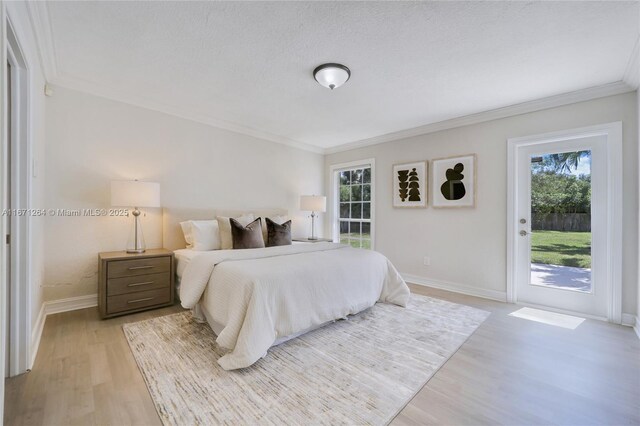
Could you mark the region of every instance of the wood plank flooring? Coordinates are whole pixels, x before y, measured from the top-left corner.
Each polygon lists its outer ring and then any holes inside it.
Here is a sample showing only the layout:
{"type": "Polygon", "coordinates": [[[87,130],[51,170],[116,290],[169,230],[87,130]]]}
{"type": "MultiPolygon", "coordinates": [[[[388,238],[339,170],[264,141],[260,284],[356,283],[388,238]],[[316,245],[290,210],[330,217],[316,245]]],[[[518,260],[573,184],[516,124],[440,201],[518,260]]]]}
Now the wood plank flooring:
{"type": "MultiPolygon", "coordinates": [[[[588,319],[574,331],[507,316],[518,306],[412,285],[413,292],[448,300],[491,311],[492,315],[482,325],[397,416],[392,425],[424,425],[428,424],[467,425],[491,424],[522,425],[528,424],[605,425],[640,424],[640,341],[631,328],[588,319]]],[[[95,308],[53,315],[47,319],[35,365],[30,373],[6,380],[4,425],[155,425],[161,422],[122,332],[121,324],[180,311],[180,306],[167,308],[101,321],[95,308]]]]}

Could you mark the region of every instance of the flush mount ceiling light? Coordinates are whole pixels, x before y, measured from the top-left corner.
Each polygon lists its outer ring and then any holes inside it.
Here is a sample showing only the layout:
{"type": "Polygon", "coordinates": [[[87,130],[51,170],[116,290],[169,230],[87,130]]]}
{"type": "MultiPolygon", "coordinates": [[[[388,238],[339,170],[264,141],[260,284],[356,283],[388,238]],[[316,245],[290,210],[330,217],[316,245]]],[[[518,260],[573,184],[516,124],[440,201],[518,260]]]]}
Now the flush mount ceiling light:
{"type": "Polygon", "coordinates": [[[341,64],[333,63],[329,63],[318,66],[313,73],[315,79],[319,84],[332,90],[342,85],[349,80],[351,74],[349,68],[341,64]]]}

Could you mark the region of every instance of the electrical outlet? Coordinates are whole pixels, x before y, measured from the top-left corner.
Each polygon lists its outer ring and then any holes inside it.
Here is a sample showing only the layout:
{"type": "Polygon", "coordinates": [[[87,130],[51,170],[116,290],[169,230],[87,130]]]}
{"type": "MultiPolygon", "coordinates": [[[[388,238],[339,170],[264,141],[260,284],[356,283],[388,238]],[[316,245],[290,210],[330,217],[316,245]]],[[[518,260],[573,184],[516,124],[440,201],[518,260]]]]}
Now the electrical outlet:
{"type": "Polygon", "coordinates": [[[430,266],[431,264],[431,262],[430,257],[426,256],[423,258],[423,262],[424,266],[430,266]]]}

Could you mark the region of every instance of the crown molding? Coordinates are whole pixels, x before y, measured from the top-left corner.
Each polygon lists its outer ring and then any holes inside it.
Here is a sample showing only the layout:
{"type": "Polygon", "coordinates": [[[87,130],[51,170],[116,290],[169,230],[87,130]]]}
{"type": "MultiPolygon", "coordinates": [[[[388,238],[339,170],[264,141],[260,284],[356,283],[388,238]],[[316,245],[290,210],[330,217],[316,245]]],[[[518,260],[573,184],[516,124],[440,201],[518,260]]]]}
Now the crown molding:
{"type": "Polygon", "coordinates": [[[307,151],[326,155],[432,133],[537,111],[571,104],[625,93],[636,90],[626,83],[621,81],[531,101],[438,122],[353,142],[346,143],[335,147],[323,148],[227,121],[216,119],[195,111],[164,104],[127,93],[75,77],[64,77],[60,75],[53,80],[53,85],[85,93],[186,119],[229,131],[289,146],[307,151]]]}
{"type": "Polygon", "coordinates": [[[51,81],[55,79],[58,73],[53,32],[50,20],[49,11],[45,1],[27,1],[26,4],[30,22],[34,35],[40,60],[41,67],[46,81],[51,81]]]}
{"type": "Polygon", "coordinates": [[[211,117],[196,111],[165,104],[140,97],[128,93],[74,77],[59,76],[52,81],[53,86],[69,89],[150,110],[174,116],[240,134],[272,142],[315,153],[324,154],[324,149],[316,146],[282,136],[273,134],[249,127],[211,117]]]}
{"type": "Polygon", "coordinates": [[[640,82],[640,35],[636,40],[635,44],[630,57],[623,77],[623,81],[628,85],[634,89],[638,89],[640,82]]]}
{"type": "Polygon", "coordinates": [[[624,82],[617,82],[535,100],[487,111],[451,119],[366,139],[324,149],[325,155],[346,151],[383,143],[432,133],[436,132],[485,122],[537,111],[571,104],[634,91],[635,89],[624,82]]]}
{"type": "Polygon", "coordinates": [[[324,148],[223,120],[216,119],[195,111],[164,104],[100,85],[74,77],[57,76],[52,83],[57,86],[85,93],[182,118],[225,130],[289,146],[307,151],[326,155],[383,143],[432,133],[537,111],[571,104],[634,91],[635,89],[622,81],[589,88],[500,108],[429,124],[362,140],[347,143],[334,147],[324,148]]]}

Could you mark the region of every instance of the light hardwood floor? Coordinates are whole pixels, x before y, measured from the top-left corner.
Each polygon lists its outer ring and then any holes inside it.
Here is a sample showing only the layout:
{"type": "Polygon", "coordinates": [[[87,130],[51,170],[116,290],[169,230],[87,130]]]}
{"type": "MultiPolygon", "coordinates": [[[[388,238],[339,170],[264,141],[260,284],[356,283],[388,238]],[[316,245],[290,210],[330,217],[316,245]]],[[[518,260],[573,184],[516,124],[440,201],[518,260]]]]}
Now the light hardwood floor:
{"type": "MultiPolygon", "coordinates": [[[[440,298],[490,311],[491,315],[458,351],[435,375],[394,420],[393,425],[458,424],[500,424],[517,425],[530,424],[605,425],[640,424],[640,341],[630,328],[588,319],[574,331],[507,316],[517,306],[411,285],[413,292],[440,298]]],[[[180,311],[178,306],[101,321],[95,308],[54,315],[47,319],[38,355],[32,372],[6,380],[5,425],[73,425],[77,424],[148,425],[161,424],[151,399],[122,332],[121,324],[180,311]]]]}

